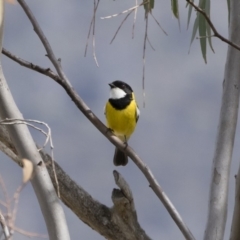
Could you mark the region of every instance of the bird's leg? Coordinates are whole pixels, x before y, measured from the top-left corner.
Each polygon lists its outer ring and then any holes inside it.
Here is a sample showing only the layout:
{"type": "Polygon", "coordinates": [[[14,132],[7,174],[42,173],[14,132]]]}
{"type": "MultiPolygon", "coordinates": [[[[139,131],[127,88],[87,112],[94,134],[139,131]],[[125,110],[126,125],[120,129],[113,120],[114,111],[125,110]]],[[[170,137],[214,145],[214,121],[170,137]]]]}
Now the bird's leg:
{"type": "Polygon", "coordinates": [[[127,139],[125,135],[124,136],[124,142],[125,146],[124,149],[125,151],[128,146],[127,139]]]}

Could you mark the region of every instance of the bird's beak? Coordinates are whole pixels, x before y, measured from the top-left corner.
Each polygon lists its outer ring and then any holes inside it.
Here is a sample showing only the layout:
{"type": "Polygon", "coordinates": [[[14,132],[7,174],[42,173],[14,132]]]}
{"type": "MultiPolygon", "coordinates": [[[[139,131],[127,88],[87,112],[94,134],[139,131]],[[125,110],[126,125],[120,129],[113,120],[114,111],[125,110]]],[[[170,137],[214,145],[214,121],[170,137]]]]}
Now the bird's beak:
{"type": "Polygon", "coordinates": [[[109,83],[109,85],[112,89],[113,88],[116,86],[112,83],[109,83]]]}

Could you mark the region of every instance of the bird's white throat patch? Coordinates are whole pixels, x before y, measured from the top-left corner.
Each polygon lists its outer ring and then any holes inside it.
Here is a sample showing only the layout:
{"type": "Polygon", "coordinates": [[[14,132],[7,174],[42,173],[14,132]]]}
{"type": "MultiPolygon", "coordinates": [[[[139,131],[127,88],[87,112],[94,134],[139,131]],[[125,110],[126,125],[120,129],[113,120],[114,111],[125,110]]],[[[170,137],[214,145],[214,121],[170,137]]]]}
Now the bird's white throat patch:
{"type": "Polygon", "coordinates": [[[123,98],[127,95],[126,92],[125,92],[121,89],[117,87],[113,88],[111,88],[110,91],[110,98],[113,99],[118,99],[123,98]]]}

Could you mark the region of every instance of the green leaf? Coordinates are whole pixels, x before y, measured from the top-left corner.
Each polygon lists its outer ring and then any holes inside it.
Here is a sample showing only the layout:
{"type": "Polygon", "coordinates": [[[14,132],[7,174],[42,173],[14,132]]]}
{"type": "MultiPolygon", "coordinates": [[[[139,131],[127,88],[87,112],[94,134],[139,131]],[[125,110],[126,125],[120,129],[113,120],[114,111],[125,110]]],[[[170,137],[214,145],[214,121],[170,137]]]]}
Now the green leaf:
{"type": "Polygon", "coordinates": [[[178,0],[171,0],[171,7],[173,14],[178,20],[179,29],[181,30],[180,27],[180,22],[179,11],[178,0]]]}
{"type": "Polygon", "coordinates": [[[202,54],[202,55],[204,59],[205,63],[207,63],[206,54],[207,49],[206,48],[206,42],[207,44],[206,37],[206,32],[207,34],[206,27],[206,22],[204,16],[200,14],[199,17],[199,29],[200,43],[202,54]]]}
{"type": "MultiPolygon", "coordinates": [[[[213,52],[214,52],[214,51],[212,44],[212,40],[211,42],[212,38],[211,29],[209,25],[205,19],[206,23],[206,26],[208,42],[210,47],[213,52]]],[[[210,17],[210,0],[206,0],[205,9],[206,14],[210,17]]]]}
{"type": "Polygon", "coordinates": [[[178,20],[179,18],[179,11],[178,4],[178,0],[171,0],[171,6],[173,14],[178,20]]]}
{"type": "Polygon", "coordinates": [[[230,23],[230,0],[227,0],[228,14],[228,23],[230,23]]]}
{"type": "Polygon", "coordinates": [[[190,21],[192,10],[193,7],[189,4],[188,7],[188,16],[187,25],[187,29],[188,29],[190,21]]]}
{"type": "Polygon", "coordinates": [[[190,48],[193,41],[195,38],[199,25],[199,13],[197,13],[197,16],[194,23],[192,35],[190,45],[190,48]]]}
{"type": "Polygon", "coordinates": [[[205,8],[205,4],[206,0],[200,0],[199,3],[199,5],[198,6],[202,9],[204,10],[205,8]]]}

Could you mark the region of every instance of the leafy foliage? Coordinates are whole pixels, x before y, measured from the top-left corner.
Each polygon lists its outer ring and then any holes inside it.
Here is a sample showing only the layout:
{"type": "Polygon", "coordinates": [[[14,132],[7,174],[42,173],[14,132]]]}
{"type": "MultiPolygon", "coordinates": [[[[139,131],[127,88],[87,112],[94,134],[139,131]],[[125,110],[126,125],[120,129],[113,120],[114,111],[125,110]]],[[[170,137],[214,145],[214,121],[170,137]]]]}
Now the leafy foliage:
{"type": "MultiPolygon", "coordinates": [[[[206,64],[207,62],[207,56],[206,58],[207,50],[207,41],[212,51],[214,52],[211,39],[211,29],[205,18],[201,13],[197,12],[196,17],[193,28],[193,29],[190,46],[195,38],[198,29],[201,49],[203,58],[205,62],[206,64]]],[[[198,7],[199,6],[209,17],[210,15],[210,0],[200,0],[198,7]]],[[[192,10],[192,6],[190,5],[188,5],[189,9],[188,14],[188,24],[187,22],[188,26],[190,21],[192,10]]]]}

